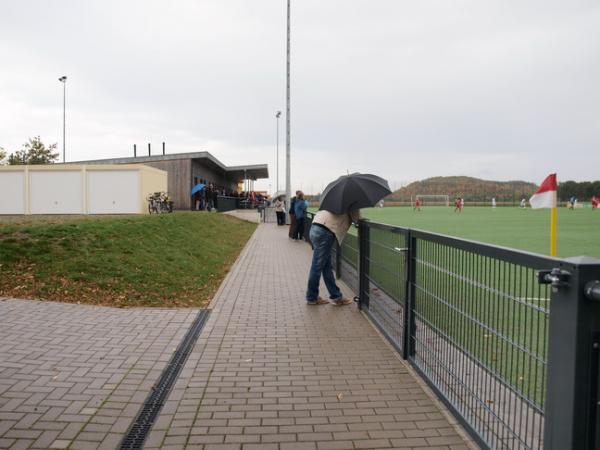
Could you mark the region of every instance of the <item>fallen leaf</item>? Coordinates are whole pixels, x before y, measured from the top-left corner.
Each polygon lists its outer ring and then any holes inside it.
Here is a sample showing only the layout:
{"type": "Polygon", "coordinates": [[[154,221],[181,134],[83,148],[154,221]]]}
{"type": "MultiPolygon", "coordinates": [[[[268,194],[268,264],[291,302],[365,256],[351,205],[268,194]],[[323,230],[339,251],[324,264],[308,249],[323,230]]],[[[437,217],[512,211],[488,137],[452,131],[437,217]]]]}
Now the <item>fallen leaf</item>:
{"type": "Polygon", "coordinates": [[[337,397],[338,401],[342,399],[343,398],[343,394],[342,393],[338,393],[336,397],[337,397]]]}

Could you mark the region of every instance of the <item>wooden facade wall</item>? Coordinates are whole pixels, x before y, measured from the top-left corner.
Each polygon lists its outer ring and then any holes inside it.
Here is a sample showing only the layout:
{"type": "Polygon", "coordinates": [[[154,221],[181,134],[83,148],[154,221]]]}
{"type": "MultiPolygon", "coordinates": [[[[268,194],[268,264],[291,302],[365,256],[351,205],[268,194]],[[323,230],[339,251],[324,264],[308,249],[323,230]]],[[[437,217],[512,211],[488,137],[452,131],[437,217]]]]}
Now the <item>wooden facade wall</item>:
{"type": "Polygon", "coordinates": [[[144,162],[145,165],[157,168],[168,172],[168,191],[174,203],[174,209],[187,210],[192,209],[192,199],[190,195],[192,187],[191,165],[192,159],[180,159],[178,160],[171,160],[144,162]]]}

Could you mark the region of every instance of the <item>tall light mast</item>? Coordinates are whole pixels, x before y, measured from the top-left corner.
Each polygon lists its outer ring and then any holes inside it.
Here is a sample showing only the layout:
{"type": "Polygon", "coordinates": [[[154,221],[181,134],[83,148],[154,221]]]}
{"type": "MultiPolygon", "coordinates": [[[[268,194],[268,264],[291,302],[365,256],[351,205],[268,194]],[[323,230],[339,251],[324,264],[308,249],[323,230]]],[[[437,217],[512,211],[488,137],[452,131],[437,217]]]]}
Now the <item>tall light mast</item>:
{"type": "Polygon", "coordinates": [[[287,39],[286,80],[286,196],[288,203],[291,198],[291,181],[290,174],[291,170],[290,155],[290,146],[291,142],[290,135],[290,0],[287,0],[287,39]]]}

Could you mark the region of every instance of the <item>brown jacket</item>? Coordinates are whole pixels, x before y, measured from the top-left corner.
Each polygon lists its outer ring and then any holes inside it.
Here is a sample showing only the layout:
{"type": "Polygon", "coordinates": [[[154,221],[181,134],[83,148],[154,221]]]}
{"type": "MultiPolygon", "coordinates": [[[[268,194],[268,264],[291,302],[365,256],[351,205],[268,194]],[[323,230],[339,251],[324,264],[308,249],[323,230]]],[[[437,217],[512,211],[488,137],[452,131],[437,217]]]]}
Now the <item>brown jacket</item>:
{"type": "Polygon", "coordinates": [[[339,244],[341,245],[352,222],[357,222],[361,217],[359,210],[350,211],[348,214],[335,214],[325,210],[321,210],[316,213],[311,223],[318,223],[324,226],[332,232],[334,233],[339,244]]]}

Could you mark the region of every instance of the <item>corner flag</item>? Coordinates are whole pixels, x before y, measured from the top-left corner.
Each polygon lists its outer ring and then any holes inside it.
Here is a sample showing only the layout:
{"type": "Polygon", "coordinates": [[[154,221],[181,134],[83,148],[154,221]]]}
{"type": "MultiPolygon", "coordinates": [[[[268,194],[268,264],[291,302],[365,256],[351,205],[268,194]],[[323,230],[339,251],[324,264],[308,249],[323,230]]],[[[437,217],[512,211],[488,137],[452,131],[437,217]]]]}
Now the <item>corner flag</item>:
{"type": "Polygon", "coordinates": [[[542,183],[539,189],[534,194],[529,201],[533,209],[544,208],[555,208],[557,205],[557,182],[556,173],[547,176],[542,183]]]}
{"type": "Polygon", "coordinates": [[[551,208],[550,227],[550,256],[556,256],[557,226],[557,179],[556,172],[547,176],[542,183],[539,188],[530,199],[529,201],[533,209],[544,208],[551,208]]]}

